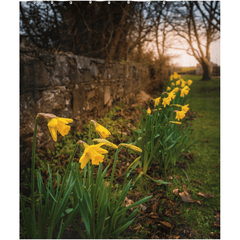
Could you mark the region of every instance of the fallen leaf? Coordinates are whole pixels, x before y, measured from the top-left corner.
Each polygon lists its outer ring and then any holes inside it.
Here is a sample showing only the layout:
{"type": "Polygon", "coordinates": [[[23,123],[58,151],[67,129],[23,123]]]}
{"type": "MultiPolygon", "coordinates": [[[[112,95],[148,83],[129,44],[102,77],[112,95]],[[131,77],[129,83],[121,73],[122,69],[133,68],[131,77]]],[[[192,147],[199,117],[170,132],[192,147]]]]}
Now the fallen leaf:
{"type": "Polygon", "coordinates": [[[154,221],[156,220],[152,219],[149,218],[146,223],[150,225],[154,224],[156,222],[154,221]]]}
{"type": "Polygon", "coordinates": [[[194,202],[194,201],[191,197],[191,196],[188,192],[184,190],[183,192],[179,193],[179,194],[182,199],[182,201],[187,202],[194,202]]]}
{"type": "Polygon", "coordinates": [[[174,189],[173,192],[175,195],[179,195],[178,194],[179,189],[177,188],[178,189],[174,189]]]}
{"type": "Polygon", "coordinates": [[[149,215],[150,217],[155,219],[160,217],[158,215],[158,214],[154,212],[151,212],[149,215]]]}
{"type": "Polygon", "coordinates": [[[173,226],[168,222],[164,221],[160,221],[161,224],[168,228],[171,228],[173,226]]]}
{"type": "Polygon", "coordinates": [[[205,194],[201,192],[200,192],[196,195],[202,196],[206,198],[211,197],[211,198],[215,196],[212,194],[205,194]]]}
{"type": "Polygon", "coordinates": [[[156,212],[157,208],[158,210],[158,204],[159,206],[158,202],[155,202],[152,206],[152,212],[156,212]]]}
{"type": "Polygon", "coordinates": [[[133,200],[129,199],[126,197],[125,197],[124,201],[125,203],[126,208],[127,207],[133,204],[134,203],[133,200]]]}
{"type": "Polygon", "coordinates": [[[201,202],[198,200],[195,201],[200,205],[201,205],[201,202]]]}
{"type": "Polygon", "coordinates": [[[140,229],[141,229],[142,226],[139,222],[138,225],[135,227],[131,229],[135,231],[136,231],[140,229]]]}

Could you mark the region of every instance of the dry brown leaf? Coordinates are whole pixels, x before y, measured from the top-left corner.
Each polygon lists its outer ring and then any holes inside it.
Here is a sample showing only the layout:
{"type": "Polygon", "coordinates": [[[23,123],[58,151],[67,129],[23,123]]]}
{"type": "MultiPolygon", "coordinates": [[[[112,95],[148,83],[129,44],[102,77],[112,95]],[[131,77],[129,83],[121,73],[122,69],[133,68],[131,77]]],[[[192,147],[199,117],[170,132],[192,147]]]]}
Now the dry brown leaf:
{"type": "Polygon", "coordinates": [[[134,203],[133,200],[129,199],[126,197],[125,197],[124,201],[125,203],[126,208],[127,207],[133,204],[134,203]]]}
{"type": "Polygon", "coordinates": [[[179,194],[182,199],[182,201],[187,202],[194,202],[194,201],[191,197],[191,196],[188,192],[184,190],[183,192],[179,193],[179,194]]]}
{"type": "Polygon", "coordinates": [[[151,225],[155,223],[155,220],[153,219],[148,219],[146,223],[150,225],[151,225]]]}
{"type": "Polygon", "coordinates": [[[173,226],[168,222],[164,221],[160,221],[161,224],[168,228],[171,228],[173,226]]]}
{"type": "Polygon", "coordinates": [[[142,226],[139,222],[138,225],[135,227],[131,229],[135,231],[136,231],[140,229],[141,229],[142,226]]]}
{"type": "Polygon", "coordinates": [[[206,198],[210,197],[214,197],[214,195],[212,194],[205,194],[201,192],[200,192],[196,195],[202,196],[206,198]]]}
{"type": "Polygon", "coordinates": [[[155,212],[157,211],[155,210],[157,210],[159,205],[158,202],[155,202],[152,206],[152,211],[155,212]]]}
{"type": "Polygon", "coordinates": [[[151,212],[149,215],[150,217],[156,219],[154,218],[159,218],[158,214],[154,212],[151,212]]]}
{"type": "Polygon", "coordinates": [[[179,195],[178,194],[179,189],[177,188],[178,189],[174,189],[173,192],[175,195],[179,195]]]}
{"type": "Polygon", "coordinates": [[[195,201],[200,205],[201,205],[201,202],[198,200],[195,201]]]}

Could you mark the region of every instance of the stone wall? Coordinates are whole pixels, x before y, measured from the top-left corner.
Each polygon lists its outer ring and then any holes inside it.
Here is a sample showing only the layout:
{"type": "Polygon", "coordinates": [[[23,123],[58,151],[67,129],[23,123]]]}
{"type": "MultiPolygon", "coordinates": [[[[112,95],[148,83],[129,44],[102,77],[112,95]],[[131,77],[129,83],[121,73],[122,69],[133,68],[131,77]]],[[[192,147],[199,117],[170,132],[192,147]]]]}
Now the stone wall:
{"type": "MultiPolygon", "coordinates": [[[[128,103],[133,102],[136,95],[140,90],[145,89],[149,86],[150,80],[148,68],[140,64],[135,63],[113,62],[79,56],[68,53],[56,54],[43,51],[35,48],[21,47],[20,50],[20,155],[21,159],[31,157],[31,147],[36,114],[40,112],[54,114],[60,117],[65,117],[74,119],[76,129],[81,129],[83,125],[91,119],[103,116],[111,107],[114,102],[119,100],[128,103]]],[[[50,140],[45,120],[40,120],[38,127],[38,144],[50,143],[53,144],[50,140]]]]}

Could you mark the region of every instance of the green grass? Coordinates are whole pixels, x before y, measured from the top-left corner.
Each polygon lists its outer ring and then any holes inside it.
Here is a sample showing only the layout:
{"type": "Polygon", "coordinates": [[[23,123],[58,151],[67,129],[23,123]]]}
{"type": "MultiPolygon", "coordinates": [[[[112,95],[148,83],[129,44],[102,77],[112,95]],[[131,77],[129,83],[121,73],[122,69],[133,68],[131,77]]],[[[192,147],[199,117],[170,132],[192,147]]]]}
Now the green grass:
{"type": "Polygon", "coordinates": [[[189,188],[192,198],[201,202],[201,205],[194,203],[183,203],[180,209],[180,215],[175,217],[177,222],[181,223],[180,217],[184,217],[185,221],[195,230],[201,233],[201,236],[208,239],[210,232],[220,232],[213,227],[214,217],[214,210],[220,210],[220,78],[213,78],[209,81],[200,81],[201,76],[184,76],[183,79],[186,80],[190,79],[193,80],[188,97],[189,106],[191,111],[196,113],[196,120],[191,120],[191,128],[193,131],[189,140],[191,143],[194,139],[195,143],[191,148],[191,154],[194,154],[194,160],[191,164],[189,161],[185,171],[190,181],[191,182],[189,182],[181,169],[177,170],[176,175],[180,175],[183,181],[181,184],[177,179],[173,182],[172,187],[167,189],[166,196],[173,196],[172,190],[177,188],[181,189],[183,184],[186,184],[189,188]],[[214,198],[204,198],[198,195],[197,195],[198,192],[214,194],[214,198]],[[191,181],[192,180],[197,180],[204,184],[202,185],[191,181]]]}

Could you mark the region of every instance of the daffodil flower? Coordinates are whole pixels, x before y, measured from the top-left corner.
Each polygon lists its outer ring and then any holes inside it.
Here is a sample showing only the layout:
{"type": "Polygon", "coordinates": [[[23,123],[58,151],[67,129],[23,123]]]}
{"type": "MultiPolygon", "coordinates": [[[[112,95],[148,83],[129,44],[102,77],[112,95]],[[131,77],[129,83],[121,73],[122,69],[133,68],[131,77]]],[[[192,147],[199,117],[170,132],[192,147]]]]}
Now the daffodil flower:
{"type": "Polygon", "coordinates": [[[168,98],[163,98],[163,102],[162,103],[164,106],[165,108],[167,104],[168,105],[169,105],[171,100],[171,98],[167,97],[168,98]]]}
{"type": "MultiPolygon", "coordinates": [[[[177,88],[176,86],[173,90],[173,92],[177,93],[179,90],[178,86],[177,88]]],[[[177,85],[177,84],[176,83],[176,85],[177,85]]]]}
{"type": "Polygon", "coordinates": [[[54,141],[57,141],[57,132],[58,132],[63,136],[67,135],[70,129],[69,123],[73,122],[73,119],[65,118],[61,118],[56,116],[52,114],[44,113],[38,113],[37,117],[38,116],[42,116],[47,119],[48,123],[48,127],[51,135],[54,141]]]}
{"type": "Polygon", "coordinates": [[[179,122],[179,120],[184,118],[185,116],[185,112],[181,111],[177,111],[176,114],[176,118],[179,122]]]}
{"type": "Polygon", "coordinates": [[[173,82],[170,84],[173,86],[175,86],[175,83],[173,82]]]}
{"type": "Polygon", "coordinates": [[[182,90],[181,88],[181,92],[180,97],[183,97],[189,93],[190,88],[187,86],[185,86],[182,90]]]}
{"type": "Polygon", "coordinates": [[[188,80],[187,83],[189,87],[191,85],[193,81],[192,80],[188,80]]]}
{"type": "Polygon", "coordinates": [[[185,87],[186,83],[182,78],[181,80],[181,86],[182,88],[185,87]]]}
{"type": "Polygon", "coordinates": [[[180,85],[181,83],[181,81],[179,80],[176,81],[176,86],[180,85]]]}
{"type": "Polygon", "coordinates": [[[93,142],[104,143],[104,145],[113,149],[117,149],[118,147],[118,146],[105,139],[94,139],[92,140],[93,142]]]}
{"type": "Polygon", "coordinates": [[[173,75],[170,76],[170,81],[174,80],[173,79],[173,75]]]}
{"type": "Polygon", "coordinates": [[[102,155],[108,153],[108,151],[104,149],[101,148],[102,145],[104,145],[104,143],[100,143],[96,145],[88,145],[82,141],[80,141],[78,142],[83,144],[85,148],[84,152],[79,161],[81,164],[81,169],[83,169],[90,160],[91,158],[93,166],[94,165],[99,165],[100,162],[103,162],[104,156],[102,155]]]}
{"type": "Polygon", "coordinates": [[[176,96],[175,93],[176,92],[172,91],[168,94],[168,99],[169,97],[172,101],[176,96]]]}
{"type": "Polygon", "coordinates": [[[176,73],[178,72],[174,72],[173,78],[176,79],[180,78],[178,77],[180,76],[176,73]]]}
{"type": "Polygon", "coordinates": [[[106,128],[96,122],[97,121],[91,120],[94,124],[95,126],[95,128],[97,132],[100,136],[100,137],[104,139],[110,136],[111,134],[106,128]]]}
{"type": "Polygon", "coordinates": [[[151,114],[151,110],[148,106],[147,113],[148,115],[151,114]]]}
{"type": "Polygon", "coordinates": [[[161,97],[157,97],[159,98],[153,99],[154,101],[154,106],[157,106],[159,103],[161,99],[161,97]]]}
{"type": "Polygon", "coordinates": [[[187,113],[188,109],[189,111],[189,106],[188,108],[189,104],[186,105],[182,106],[182,111],[186,113],[187,113]]]}
{"type": "Polygon", "coordinates": [[[168,86],[166,90],[166,91],[170,91],[172,89],[168,86]]]}
{"type": "Polygon", "coordinates": [[[139,149],[141,148],[134,146],[136,145],[122,143],[118,145],[118,148],[125,147],[130,149],[138,153],[142,153],[142,149],[139,149]]]}

